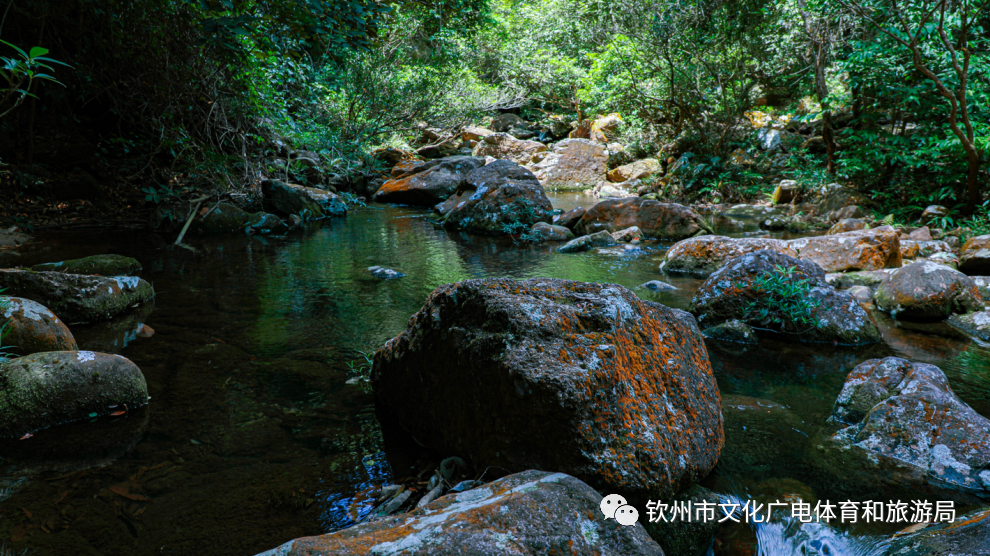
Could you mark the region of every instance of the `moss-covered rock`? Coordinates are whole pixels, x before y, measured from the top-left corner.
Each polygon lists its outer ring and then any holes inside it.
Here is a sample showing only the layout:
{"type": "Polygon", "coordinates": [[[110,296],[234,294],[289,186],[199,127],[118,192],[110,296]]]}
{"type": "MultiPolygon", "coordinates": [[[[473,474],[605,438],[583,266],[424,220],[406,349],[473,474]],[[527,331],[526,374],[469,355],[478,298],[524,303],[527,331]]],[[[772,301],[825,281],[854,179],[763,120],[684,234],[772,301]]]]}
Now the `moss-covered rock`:
{"type": "Polygon", "coordinates": [[[57,316],[46,307],[32,300],[16,297],[0,298],[0,302],[6,306],[2,313],[1,325],[5,322],[9,333],[3,340],[3,345],[11,348],[11,352],[21,355],[47,351],[70,351],[79,349],[69,328],[57,316]]]}
{"type": "Polygon", "coordinates": [[[129,276],[139,274],[143,266],[136,260],[132,258],[113,254],[103,254],[77,259],[39,264],[30,268],[35,271],[54,271],[75,274],[112,276],[129,276]]]}
{"type": "Polygon", "coordinates": [[[148,390],[144,376],[135,364],[122,356],[83,351],[60,351],[38,353],[15,359],[0,366],[0,437],[16,437],[41,429],[98,415],[104,415],[117,411],[116,407],[126,404],[130,408],[142,406],[148,402],[148,390]]]}
{"type": "Polygon", "coordinates": [[[2,269],[0,273],[0,288],[6,288],[5,293],[38,301],[70,323],[103,321],[125,311],[134,304],[146,301],[154,296],[154,290],[148,282],[140,278],[127,276],[107,277],[24,270],[2,269]]]}

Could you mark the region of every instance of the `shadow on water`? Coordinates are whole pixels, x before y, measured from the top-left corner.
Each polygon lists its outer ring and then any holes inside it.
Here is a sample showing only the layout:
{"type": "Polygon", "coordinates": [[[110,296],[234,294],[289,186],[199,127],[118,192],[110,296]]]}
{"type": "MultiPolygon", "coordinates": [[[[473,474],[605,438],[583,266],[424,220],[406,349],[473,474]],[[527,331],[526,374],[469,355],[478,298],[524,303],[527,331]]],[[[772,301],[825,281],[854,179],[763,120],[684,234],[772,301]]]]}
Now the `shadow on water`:
{"type": "MultiPolygon", "coordinates": [[[[656,268],[669,244],[648,243],[633,251],[619,249],[568,255],[555,254],[553,245],[515,245],[510,241],[437,230],[420,209],[372,206],[284,238],[235,237],[187,240],[198,252],[169,247],[167,239],[148,234],[62,234],[49,237],[20,256],[2,255],[1,266],[23,265],[110,252],[136,257],[146,267],[142,276],[154,284],[158,298],[107,324],[73,327],[81,348],[122,354],[138,364],[148,380],[152,400],[148,407],[119,419],[75,424],[37,433],[32,439],[0,442],[0,543],[38,555],[89,554],[255,554],[296,537],[318,534],[350,525],[371,509],[370,489],[407,474],[391,467],[369,389],[364,356],[401,331],[432,290],[442,283],[482,277],[549,277],[622,284],[646,299],[685,309],[702,280],[685,276],[662,276],[656,268]],[[379,264],[406,273],[404,278],[386,281],[373,278],[366,268],[379,264]],[[657,278],[678,288],[656,293],[639,285],[657,278]]],[[[986,349],[936,328],[913,329],[878,316],[887,344],[858,349],[765,342],[756,348],[709,343],[710,358],[724,398],[727,443],[720,465],[704,484],[726,494],[784,497],[800,491],[821,500],[856,495],[864,499],[892,494],[883,488],[863,491],[853,476],[841,480],[809,469],[811,438],[835,430],[824,422],[848,372],[863,359],[894,354],[941,365],[957,394],[979,411],[990,416],[990,358],[986,349]]],[[[738,554],[755,553],[758,536],[766,554],[795,554],[796,538],[767,529],[747,534],[738,554]]],[[[812,539],[832,534],[833,554],[865,554],[844,549],[863,535],[889,534],[895,526],[881,525],[873,528],[849,527],[806,533],[812,539]]],[[[557,195],[553,202],[562,207],[592,204],[582,196],[557,195]]]]}

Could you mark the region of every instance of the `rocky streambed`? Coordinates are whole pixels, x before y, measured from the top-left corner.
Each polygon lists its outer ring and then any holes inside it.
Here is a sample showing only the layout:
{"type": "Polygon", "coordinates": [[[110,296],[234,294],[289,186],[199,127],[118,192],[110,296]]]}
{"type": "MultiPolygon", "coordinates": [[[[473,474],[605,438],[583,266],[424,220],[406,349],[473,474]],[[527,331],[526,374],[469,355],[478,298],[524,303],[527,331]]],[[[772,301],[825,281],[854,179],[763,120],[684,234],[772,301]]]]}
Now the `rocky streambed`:
{"type": "MultiPolygon", "coordinates": [[[[103,553],[256,554],[300,538],[282,552],[366,553],[382,543],[421,542],[422,553],[438,553],[436,538],[452,553],[503,553],[514,546],[619,554],[816,554],[866,554],[873,550],[956,550],[975,555],[985,537],[982,416],[990,415],[990,351],[978,340],[979,318],[970,317],[975,334],[942,319],[913,319],[849,301],[856,286],[876,291],[898,291],[888,261],[894,255],[884,237],[832,242],[811,240],[772,249],[791,238],[785,230],[753,242],[776,253],[765,261],[730,242],[667,253],[676,241],[630,236],[574,253],[558,253],[559,243],[528,244],[436,227],[421,209],[374,205],[319,224],[304,224],[289,237],[237,235],[186,240],[199,251],[171,248],[153,236],[50,236],[16,254],[4,254],[0,267],[26,267],[110,252],[134,257],[155,297],[103,322],[63,317],[79,350],[122,355],[139,368],[151,399],[145,407],[97,414],[0,443],[0,543],[32,554],[103,553]],[[749,319],[755,344],[716,339],[707,329],[734,320],[725,311],[747,292],[707,282],[725,262],[748,253],[759,273],[773,270],[783,257],[847,266],[806,272],[813,295],[863,321],[857,331],[839,330],[837,317],[811,344],[762,330],[773,326],[749,319]],[[646,523],[646,501],[701,500],[818,501],[951,501],[964,522],[954,527],[891,522],[805,524],[780,518],[764,525],[676,528],[646,523]],[[433,466],[456,456],[487,475],[409,513],[369,522],[369,513],[406,492],[409,505],[432,489],[433,466]],[[597,495],[623,491],[640,509],[640,527],[621,527],[599,515],[597,495]],[[438,459],[406,443],[384,424],[383,406],[438,459]],[[461,537],[422,536],[437,527],[461,529],[461,537]],[[640,369],[660,366],[671,372],[646,382],[640,369]],[[909,409],[924,403],[926,419],[913,419],[909,409]],[[444,283],[492,279],[438,290],[444,283]],[[638,431],[630,444],[618,442],[627,431],[638,431]],[[662,428],[670,436],[641,441],[662,428]],[[402,374],[417,368],[423,381],[402,374]],[[365,357],[388,344],[373,362],[365,357]],[[892,537],[912,524],[917,531],[892,537]]],[[[922,301],[918,307],[960,312],[969,300],[962,286],[959,295],[922,301]]],[[[758,219],[743,217],[716,231],[733,238],[759,232],[758,219]]],[[[581,194],[549,195],[557,209],[589,204],[581,194]]],[[[898,279],[960,282],[941,270],[898,279]]]]}

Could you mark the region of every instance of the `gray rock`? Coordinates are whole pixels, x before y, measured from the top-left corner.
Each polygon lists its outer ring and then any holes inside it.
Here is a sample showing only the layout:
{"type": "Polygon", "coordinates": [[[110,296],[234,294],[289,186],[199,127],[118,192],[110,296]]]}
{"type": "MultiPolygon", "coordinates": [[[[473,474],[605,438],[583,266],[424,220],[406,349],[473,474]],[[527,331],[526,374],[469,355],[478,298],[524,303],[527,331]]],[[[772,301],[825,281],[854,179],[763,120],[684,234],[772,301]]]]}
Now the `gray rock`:
{"type": "Polygon", "coordinates": [[[985,311],[976,312],[963,315],[953,315],[947,320],[948,324],[974,337],[986,342],[990,342],[990,311],[985,311]]]}
{"type": "Polygon", "coordinates": [[[141,264],[133,258],[111,254],[97,255],[88,257],[57,262],[38,264],[30,268],[35,271],[54,271],[67,273],[109,276],[126,276],[138,274],[142,269],[141,264]]]}
{"type": "Polygon", "coordinates": [[[754,345],[758,343],[758,339],[752,328],[746,324],[737,320],[731,320],[703,330],[703,334],[707,337],[722,341],[726,341],[754,345]]]}
{"type": "Polygon", "coordinates": [[[87,418],[92,414],[105,415],[115,411],[114,407],[126,404],[129,409],[145,405],[148,401],[147,383],[139,368],[123,356],[81,351],[61,351],[38,353],[15,359],[0,365],[0,384],[5,385],[0,391],[0,437],[17,437],[47,427],[87,418]]]}
{"type": "Polygon", "coordinates": [[[953,523],[935,523],[909,533],[900,533],[886,542],[881,556],[939,556],[943,555],[974,556],[990,556],[990,509],[983,509],[956,518],[953,523]]]}
{"type": "Polygon", "coordinates": [[[870,303],[874,294],[873,290],[866,286],[858,285],[850,287],[850,288],[845,292],[861,303],[870,303]]]}
{"type": "Polygon", "coordinates": [[[645,283],[640,286],[655,291],[666,291],[675,290],[679,288],[667,283],[657,280],[653,280],[645,283]]]}
{"type": "Polygon", "coordinates": [[[874,295],[874,300],[878,309],[888,312],[895,318],[909,320],[944,320],[954,313],[965,313],[984,310],[983,300],[975,283],[961,272],[929,261],[920,261],[895,270],[878,287],[874,295]]]}
{"type": "Polygon", "coordinates": [[[553,208],[542,187],[531,171],[508,160],[500,159],[469,173],[458,187],[454,195],[445,204],[454,206],[444,215],[443,228],[462,230],[478,234],[495,236],[521,233],[530,229],[537,222],[551,221],[553,208]]]}
{"type": "Polygon", "coordinates": [[[26,270],[0,270],[0,288],[6,288],[5,294],[34,300],[43,304],[65,321],[72,323],[103,321],[123,312],[136,303],[144,302],[155,296],[151,285],[143,279],[127,276],[111,277],[89,276],[56,272],[37,272],[26,270]]]}
{"type": "Polygon", "coordinates": [[[574,239],[574,235],[572,231],[566,227],[548,224],[544,222],[538,222],[531,228],[530,233],[531,239],[536,242],[559,241],[568,241],[574,239]]]}
{"type": "Polygon", "coordinates": [[[386,268],[379,266],[373,266],[368,268],[369,272],[377,278],[386,279],[393,279],[403,277],[405,276],[405,274],[392,269],[386,268]]]}
{"type": "Polygon", "coordinates": [[[660,267],[661,271],[676,273],[680,272],[707,276],[719,269],[729,260],[750,252],[767,249],[777,251],[796,258],[797,252],[789,247],[785,241],[766,238],[731,238],[723,236],[706,235],[680,241],[668,250],[660,267]]]}
{"type": "Polygon", "coordinates": [[[257,556],[367,555],[374,554],[441,556],[525,554],[596,554],[602,556],[664,556],[664,551],[648,535],[642,524],[626,527],[602,516],[600,506],[602,496],[586,484],[569,475],[530,470],[511,475],[486,485],[464,492],[449,494],[409,513],[365,523],[330,534],[297,539],[257,556]]]}
{"type": "Polygon", "coordinates": [[[346,214],[347,208],[340,197],[333,193],[319,189],[286,183],[276,180],[264,180],[261,185],[265,203],[269,204],[276,212],[286,216],[295,214],[301,216],[305,220],[316,220],[332,216],[341,216],[346,214]]]}
{"type": "Polygon", "coordinates": [[[55,351],[68,351],[77,350],[78,346],[68,327],[53,313],[46,307],[32,300],[16,297],[8,297],[0,296],[0,325],[5,326],[2,341],[3,346],[9,348],[8,355],[12,353],[23,356],[38,352],[55,351]]]}
{"type": "Polygon", "coordinates": [[[464,156],[454,156],[417,164],[410,164],[403,170],[398,166],[394,169],[392,178],[384,183],[374,195],[374,201],[384,203],[395,203],[424,206],[433,206],[445,200],[453,194],[464,177],[471,172],[483,166],[485,162],[484,157],[464,156]]]}
{"type": "Polygon", "coordinates": [[[564,245],[556,249],[558,253],[572,253],[586,251],[598,247],[605,247],[615,245],[618,243],[608,231],[604,230],[599,232],[579,237],[570,241],[564,245]]]}

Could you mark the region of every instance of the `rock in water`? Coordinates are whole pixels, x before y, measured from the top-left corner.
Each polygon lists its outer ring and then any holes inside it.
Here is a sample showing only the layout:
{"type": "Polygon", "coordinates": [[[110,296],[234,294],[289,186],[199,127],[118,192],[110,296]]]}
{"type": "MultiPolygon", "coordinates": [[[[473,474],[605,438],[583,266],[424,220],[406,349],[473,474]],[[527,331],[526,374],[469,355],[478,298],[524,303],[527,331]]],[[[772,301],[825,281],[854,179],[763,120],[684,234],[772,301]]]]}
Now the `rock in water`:
{"type": "Polygon", "coordinates": [[[798,253],[788,246],[787,241],[765,238],[734,238],[706,235],[679,241],[668,250],[659,268],[665,272],[680,272],[707,276],[722,267],[728,260],[750,252],[767,249],[780,252],[793,257],[798,253]]]}
{"type": "Polygon", "coordinates": [[[434,556],[562,554],[594,554],[602,556],[663,556],[663,550],[649,536],[641,523],[624,528],[613,519],[605,520],[600,511],[601,495],[579,480],[566,474],[527,470],[471,490],[444,496],[410,513],[365,523],[327,535],[297,539],[257,556],[372,555],[434,556]]]}
{"type": "Polygon", "coordinates": [[[640,299],[622,286],[547,279],[484,279],[444,285],[434,291],[403,332],[375,353],[372,377],[376,403],[381,412],[422,443],[446,454],[458,454],[482,466],[499,466],[511,472],[533,468],[552,469],[574,475],[598,489],[641,501],[676,493],[707,474],[716,463],[724,441],[718,391],[701,334],[687,313],[640,299]]]}
{"type": "Polygon", "coordinates": [[[270,204],[276,212],[286,216],[293,215],[299,215],[304,220],[316,220],[332,216],[341,216],[346,214],[347,208],[342,199],[335,194],[321,189],[286,183],[276,180],[265,180],[261,184],[266,203],[270,204]]]}
{"type": "Polygon", "coordinates": [[[959,270],[969,275],[981,275],[990,274],[990,235],[971,237],[962,247],[960,253],[960,257],[959,270]]]}
{"type": "MultiPolygon", "coordinates": [[[[249,213],[234,205],[227,203],[220,203],[201,218],[194,219],[190,228],[190,233],[197,235],[233,233],[237,232],[252,235],[262,235],[285,232],[289,228],[280,218],[273,214],[263,212],[249,213]]],[[[299,215],[293,215],[300,220],[299,215]]]]}
{"type": "Polygon", "coordinates": [[[787,244],[798,253],[798,258],[815,263],[827,272],[836,272],[858,270],[878,270],[886,268],[898,268],[901,264],[899,234],[890,227],[867,230],[854,231],[790,240],[787,244]]]}
{"type": "Polygon", "coordinates": [[[608,231],[603,230],[599,232],[582,236],[567,242],[566,244],[556,249],[557,252],[564,253],[573,253],[586,251],[598,247],[605,247],[615,245],[618,243],[608,231]]]}
{"type": "Polygon", "coordinates": [[[544,222],[539,222],[534,224],[529,233],[534,242],[540,243],[550,241],[568,241],[574,239],[574,235],[572,231],[565,227],[548,224],[544,222]]]}
{"type": "Polygon", "coordinates": [[[907,320],[943,320],[955,313],[966,313],[982,311],[984,307],[983,299],[975,283],[968,277],[962,273],[949,267],[928,261],[920,261],[900,268],[887,275],[874,294],[874,301],[879,309],[890,313],[892,317],[907,320]]]}
{"type": "Polygon", "coordinates": [[[133,304],[146,301],[154,296],[154,290],[148,282],[136,277],[105,277],[68,274],[57,272],[37,272],[25,270],[0,270],[0,288],[6,288],[5,294],[36,300],[69,322],[98,322],[106,320],[125,311],[133,304]]]}
{"type": "Polygon", "coordinates": [[[884,556],[932,556],[941,555],[990,556],[990,509],[984,509],[956,518],[955,522],[931,524],[917,531],[906,533],[902,532],[886,542],[884,556]]]}
{"type": "Polygon", "coordinates": [[[968,334],[985,342],[990,342],[990,311],[985,310],[964,315],[954,315],[948,319],[948,324],[968,334]]]}
{"type": "Polygon", "coordinates": [[[33,266],[30,270],[39,271],[53,271],[76,274],[111,276],[126,276],[138,274],[142,269],[142,265],[135,259],[119,255],[109,254],[105,255],[98,255],[59,262],[45,263],[33,266]]]}
{"type": "Polygon", "coordinates": [[[574,228],[575,233],[581,235],[591,234],[603,230],[613,232],[633,226],[637,226],[646,238],[671,239],[682,239],[696,234],[707,228],[701,216],[691,208],[672,203],[661,203],[656,200],[633,198],[603,200],[586,211],[574,228]]]}
{"type": "Polygon", "coordinates": [[[831,440],[840,446],[862,450],[870,454],[868,460],[876,460],[876,455],[883,456],[889,463],[910,467],[931,479],[990,494],[990,421],[977,413],[953,393],[943,372],[934,365],[910,362],[896,357],[869,360],[859,365],[849,374],[833,408],[831,421],[851,425],[836,434],[831,440]]]}
{"type": "Polygon", "coordinates": [[[451,207],[444,217],[443,224],[445,228],[458,229],[485,235],[503,235],[527,232],[536,222],[549,222],[552,218],[552,206],[543,189],[530,171],[508,160],[498,160],[472,172],[466,176],[454,195],[443,205],[451,207]]]}
{"type": "Polygon", "coordinates": [[[392,269],[379,266],[373,266],[368,268],[368,271],[377,278],[384,279],[392,279],[404,277],[405,274],[392,269]]]}
{"type": "Polygon", "coordinates": [[[825,281],[825,274],[819,266],[770,250],[761,250],[731,259],[701,286],[691,302],[691,312],[695,314],[703,327],[710,327],[730,320],[737,319],[751,326],[778,332],[781,340],[802,342],[833,342],[846,345],[857,345],[874,343],[880,341],[880,334],[858,302],[846,293],[837,291],[825,281]],[[752,303],[764,302],[766,306],[753,308],[752,303]],[[781,268],[788,269],[789,275],[782,273],[781,268]],[[764,308],[768,310],[766,315],[760,311],[764,308]]]}
{"type": "Polygon", "coordinates": [[[6,301],[6,309],[1,312],[3,318],[0,325],[5,322],[9,333],[3,340],[3,345],[11,348],[11,352],[22,356],[38,352],[53,351],[70,351],[79,349],[68,327],[53,313],[46,307],[32,300],[16,297],[6,298],[0,297],[0,302],[6,301]]]}
{"type": "Polygon", "coordinates": [[[18,437],[36,430],[87,418],[93,414],[105,415],[117,410],[111,407],[125,404],[131,409],[148,403],[148,390],[144,376],[136,365],[122,356],[83,351],[59,351],[33,354],[15,359],[0,365],[0,437],[18,437]]]}
{"type": "Polygon", "coordinates": [[[393,179],[386,181],[374,195],[374,201],[384,203],[395,203],[424,206],[433,206],[445,200],[454,193],[464,176],[485,164],[484,157],[462,156],[454,156],[419,164],[408,164],[406,168],[397,167],[393,171],[393,179]],[[405,173],[395,176],[396,169],[406,169],[405,173]]]}

